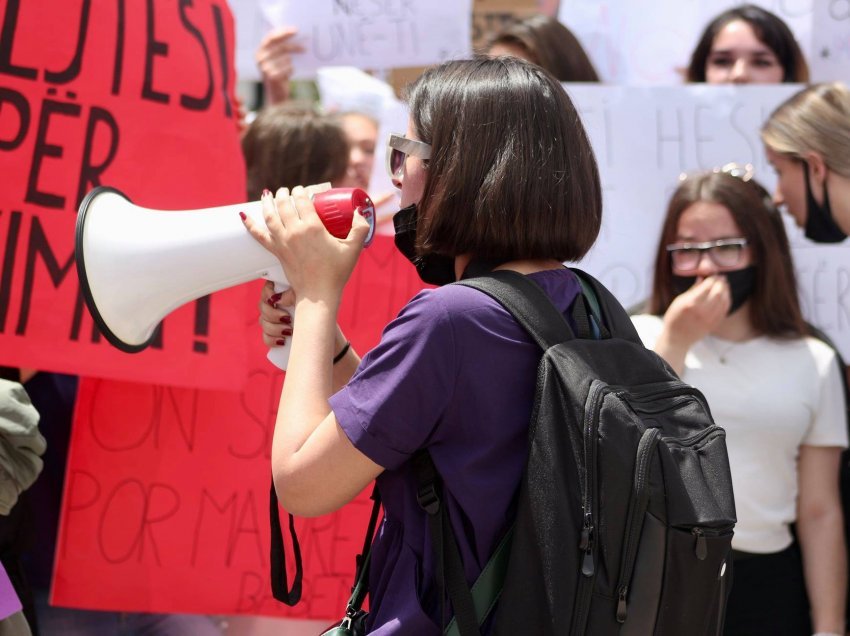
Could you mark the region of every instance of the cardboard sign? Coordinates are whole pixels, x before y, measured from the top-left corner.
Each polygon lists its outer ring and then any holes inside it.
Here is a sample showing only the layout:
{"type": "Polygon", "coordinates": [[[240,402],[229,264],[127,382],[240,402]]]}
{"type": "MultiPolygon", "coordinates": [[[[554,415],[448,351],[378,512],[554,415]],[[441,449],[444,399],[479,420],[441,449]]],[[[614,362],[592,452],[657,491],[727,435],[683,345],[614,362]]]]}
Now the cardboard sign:
{"type": "MultiPolygon", "coordinates": [[[[567,84],[566,89],[578,107],[593,144],[603,183],[604,215],[600,238],[579,266],[600,278],[627,308],[648,298],[655,252],[668,201],[681,173],[711,169],[733,162],[754,164],[756,179],[772,193],[776,178],[766,159],[759,136],[759,128],[772,110],[801,87],[794,85],[757,86],[615,87],[567,84]]],[[[786,226],[792,246],[804,314],[809,321],[825,330],[846,357],[850,350],[850,241],[834,247],[818,246],[807,240],[786,214],[786,226]]]]}
{"type": "Polygon", "coordinates": [[[0,349],[4,365],[188,386],[226,387],[242,381],[245,367],[238,311],[234,310],[245,298],[243,289],[226,292],[188,307],[166,320],[155,348],[132,357],[110,346],[96,331],[80,294],[74,263],[74,228],[77,206],[87,192],[100,184],[118,188],[136,204],[159,209],[205,208],[244,200],[244,168],[235,121],[232,20],[225,0],[200,0],[180,3],[84,0],[25,3],[18,0],[0,0],[0,175],[0,243],[4,257],[0,269],[0,349]]]}
{"type": "Polygon", "coordinates": [[[342,65],[354,66],[364,69],[381,69],[429,65],[453,58],[469,56],[471,0],[434,0],[424,3],[413,0],[320,0],[283,3],[278,0],[262,0],[259,5],[268,24],[274,27],[290,25],[299,29],[298,41],[305,47],[305,53],[294,55],[295,77],[312,77],[318,67],[342,65]]]}
{"type": "MultiPolygon", "coordinates": [[[[334,514],[314,519],[299,519],[296,525],[305,567],[303,601],[291,610],[271,598],[269,578],[269,527],[270,449],[283,375],[267,361],[254,313],[244,312],[243,334],[248,333],[250,366],[244,391],[232,392],[186,389],[102,380],[82,381],[71,443],[52,599],[58,605],[108,610],[229,614],[267,614],[332,620],[338,618],[353,585],[354,555],[361,549],[371,504],[365,496],[334,514]]],[[[386,237],[379,237],[364,251],[345,292],[339,323],[357,351],[364,353],[378,342],[381,330],[422,286],[413,268],[386,237]]],[[[251,284],[251,297],[259,299],[259,285],[251,284]]]]}

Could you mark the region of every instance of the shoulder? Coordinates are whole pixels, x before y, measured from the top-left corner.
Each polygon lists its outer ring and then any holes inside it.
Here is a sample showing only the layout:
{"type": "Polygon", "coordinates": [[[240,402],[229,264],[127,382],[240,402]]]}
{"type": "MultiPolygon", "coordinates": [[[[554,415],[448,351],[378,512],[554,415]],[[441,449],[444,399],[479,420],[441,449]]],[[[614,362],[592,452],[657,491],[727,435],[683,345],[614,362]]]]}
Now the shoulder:
{"type": "Polygon", "coordinates": [[[641,314],[632,316],[631,317],[632,322],[639,336],[646,347],[652,348],[661,332],[663,325],[663,321],[662,317],[650,314],[641,314]]]}

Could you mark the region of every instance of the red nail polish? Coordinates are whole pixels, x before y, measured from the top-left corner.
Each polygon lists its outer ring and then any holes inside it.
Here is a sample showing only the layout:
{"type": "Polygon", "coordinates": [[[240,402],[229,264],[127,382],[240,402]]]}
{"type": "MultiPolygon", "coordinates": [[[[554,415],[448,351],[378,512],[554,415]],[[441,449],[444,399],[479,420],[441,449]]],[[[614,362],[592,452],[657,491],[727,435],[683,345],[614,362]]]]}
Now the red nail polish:
{"type": "Polygon", "coordinates": [[[285,328],[287,329],[283,329],[282,332],[281,332],[283,336],[290,336],[294,333],[293,332],[291,328],[285,328]]]}
{"type": "Polygon", "coordinates": [[[245,221],[247,217],[246,216],[246,215],[243,211],[239,211],[239,215],[242,220],[245,221]]]}
{"type": "Polygon", "coordinates": [[[262,193],[262,196],[268,196],[272,193],[267,189],[264,189],[262,193]]]}
{"type": "Polygon", "coordinates": [[[285,345],[285,340],[283,339],[278,339],[277,341],[276,339],[276,344],[281,346],[285,345]]]}
{"type": "Polygon", "coordinates": [[[280,300],[282,296],[282,292],[278,292],[269,297],[270,304],[271,303],[275,303],[280,300]]]}
{"type": "Polygon", "coordinates": [[[281,323],[286,324],[291,324],[292,320],[290,315],[286,314],[282,316],[281,315],[280,321],[281,323]]]}

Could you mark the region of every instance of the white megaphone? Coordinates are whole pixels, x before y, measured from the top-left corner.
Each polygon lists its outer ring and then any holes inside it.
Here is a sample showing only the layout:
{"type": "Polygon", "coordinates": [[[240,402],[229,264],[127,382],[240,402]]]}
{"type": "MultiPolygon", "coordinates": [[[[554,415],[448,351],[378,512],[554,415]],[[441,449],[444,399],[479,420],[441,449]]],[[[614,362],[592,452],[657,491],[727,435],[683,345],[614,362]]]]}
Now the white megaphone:
{"type": "MultiPolygon", "coordinates": [[[[86,195],[79,208],[76,226],[75,258],[82,292],[96,325],[111,344],[125,352],[139,352],[150,344],[162,319],[178,307],[216,291],[260,278],[274,281],[278,292],[289,287],[278,259],[250,236],[238,214],[242,211],[256,222],[264,224],[261,201],[189,211],[166,211],[143,208],[133,205],[126,196],[114,188],[97,187],[86,195]]],[[[307,187],[319,215],[329,232],[342,239],[349,234],[354,213],[359,213],[370,222],[370,230],[364,243],[368,246],[374,235],[375,212],[373,202],[364,191],[356,188],[331,189],[329,184],[307,187]]],[[[288,338],[285,345],[271,349],[268,357],[279,368],[286,369],[292,340],[288,338]]]]}

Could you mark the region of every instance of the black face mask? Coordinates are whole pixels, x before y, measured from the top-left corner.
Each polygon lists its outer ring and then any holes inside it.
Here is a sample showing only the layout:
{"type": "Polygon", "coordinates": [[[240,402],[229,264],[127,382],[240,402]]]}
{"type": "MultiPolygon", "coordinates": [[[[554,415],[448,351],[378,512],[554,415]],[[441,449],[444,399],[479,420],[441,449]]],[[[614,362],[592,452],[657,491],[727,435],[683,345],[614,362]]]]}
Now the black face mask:
{"type": "Polygon", "coordinates": [[[415,244],[418,215],[416,203],[414,203],[398,211],[393,217],[393,222],[395,230],[395,244],[397,248],[416,268],[420,278],[424,283],[440,286],[456,281],[454,258],[436,254],[431,254],[420,256],[416,255],[415,244]]]}
{"type": "MultiPolygon", "coordinates": [[[[730,315],[736,311],[751,297],[755,284],[755,274],[756,270],[755,266],[749,266],[742,269],[725,272],[722,273],[727,279],[730,288],[731,302],[730,308],[727,315],[730,315]]],[[[696,281],[696,276],[679,276],[674,274],[672,277],[672,292],[677,296],[691,288],[696,281]]]]}
{"type": "Polygon", "coordinates": [[[832,215],[829,197],[825,180],[824,184],[824,204],[818,204],[814,198],[811,187],[809,174],[808,163],[803,165],[806,189],[807,212],[805,230],[805,236],[813,241],[821,243],[837,243],[843,241],[847,236],[836,223],[832,215]]]}
{"type": "MultiPolygon", "coordinates": [[[[455,268],[455,258],[436,254],[417,256],[415,249],[415,242],[418,214],[417,207],[415,203],[398,211],[393,218],[395,233],[394,241],[397,248],[416,268],[419,276],[422,281],[429,284],[440,286],[451,283],[456,281],[455,268]]],[[[505,259],[472,259],[462,273],[461,280],[486,274],[505,262],[505,259]]]]}

